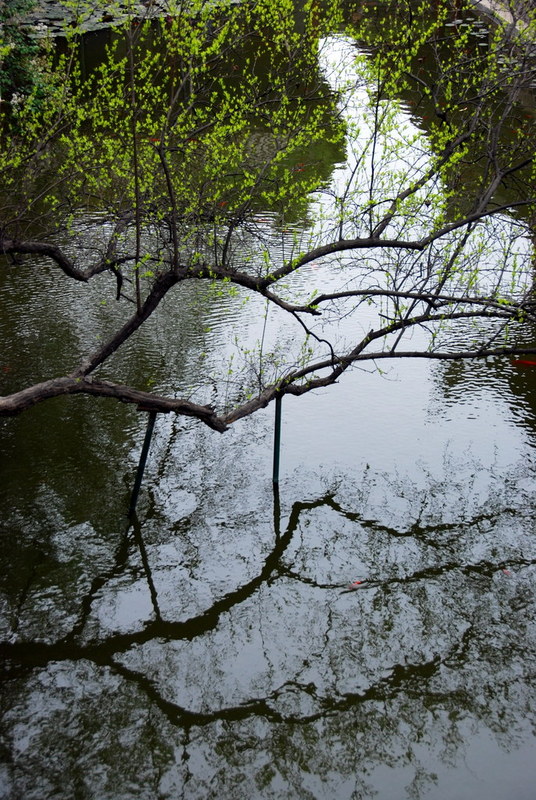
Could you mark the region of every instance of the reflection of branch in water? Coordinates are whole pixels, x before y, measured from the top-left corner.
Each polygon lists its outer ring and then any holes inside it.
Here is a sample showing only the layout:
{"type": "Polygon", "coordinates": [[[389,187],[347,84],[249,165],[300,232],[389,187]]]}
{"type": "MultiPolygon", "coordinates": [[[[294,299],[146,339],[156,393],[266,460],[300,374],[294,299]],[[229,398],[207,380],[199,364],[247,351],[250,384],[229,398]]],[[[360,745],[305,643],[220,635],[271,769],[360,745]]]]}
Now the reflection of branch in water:
{"type": "Polygon", "coordinates": [[[20,625],[20,619],[23,607],[29,595],[38,572],[38,568],[46,558],[45,554],[37,544],[34,551],[34,557],[32,562],[29,566],[27,578],[21,590],[18,601],[13,612],[13,621],[10,628],[10,633],[12,637],[16,635],[20,625]]]}
{"type": "MultiPolygon", "coordinates": [[[[212,787],[225,797],[227,776],[247,782],[248,771],[268,758],[281,773],[289,796],[301,783],[303,758],[307,773],[323,778],[333,772],[356,781],[355,796],[372,796],[362,784],[375,768],[410,767],[422,781],[423,762],[431,770],[434,758],[448,766],[458,766],[468,744],[464,719],[476,730],[481,723],[505,748],[516,744],[522,720],[514,700],[518,681],[521,702],[530,683],[527,673],[514,671],[521,665],[531,666],[530,655],[521,651],[527,641],[519,640],[519,651],[513,651],[509,630],[520,636],[525,612],[518,603],[530,599],[527,582],[504,576],[504,585],[495,579],[503,564],[479,553],[470,560],[454,559],[452,549],[445,547],[445,563],[436,566],[421,562],[416,570],[406,566],[405,575],[373,575],[362,588],[373,588],[368,598],[385,610],[384,596],[393,591],[390,620],[396,629],[383,640],[379,616],[362,618],[372,637],[368,643],[360,641],[359,622],[352,613],[355,598],[339,599],[340,585],[312,580],[287,566],[296,546],[309,547],[307,531],[317,509],[329,509],[350,520],[348,513],[328,495],[313,502],[294,503],[282,531],[280,511],[274,496],[274,545],[253,579],[217,600],[206,611],[184,622],[166,622],[159,618],[137,633],[114,636],[81,646],[74,636],[55,645],[20,644],[0,652],[19,662],[11,674],[21,673],[24,667],[49,666],[51,675],[35,673],[39,691],[64,691],[64,683],[53,684],[57,667],[49,662],[64,660],[67,674],[76,674],[76,660],[94,664],[104,694],[109,683],[123,686],[111,729],[124,724],[124,709],[144,707],[173,743],[172,761],[180,764],[182,785],[189,784],[182,796],[202,796],[199,754],[212,753],[208,771],[215,770],[212,787]],[[249,620],[246,601],[265,585],[276,582],[283,591],[293,581],[328,590],[318,598],[322,616],[315,647],[303,653],[300,646],[309,640],[309,630],[297,612],[295,630],[299,645],[295,662],[284,660],[285,669],[279,672],[277,662],[265,681],[259,672],[239,695],[210,691],[212,675],[201,676],[195,690],[176,691],[175,676],[191,666],[195,678],[196,668],[233,670],[232,659],[243,641],[231,620],[230,637],[223,615],[238,608],[239,619],[249,620]],[[446,632],[442,627],[417,633],[416,648],[410,641],[430,598],[437,598],[432,614],[448,593],[426,595],[423,585],[456,575],[463,579],[447,581],[462,587],[446,632]],[[512,590],[503,594],[501,629],[490,623],[487,604],[499,584],[512,590]],[[394,616],[413,606],[417,609],[415,628],[394,616]],[[128,653],[130,646],[155,641],[148,651],[128,653]],[[347,641],[353,649],[345,661],[339,661],[347,641]],[[211,633],[192,648],[186,642],[211,633]],[[295,541],[300,530],[304,533],[303,543],[295,541]],[[223,662],[216,651],[224,644],[223,662]],[[202,703],[194,699],[200,690],[202,703]],[[514,658],[514,670],[507,665],[514,658]]],[[[116,573],[125,567],[135,545],[140,549],[148,586],[153,579],[140,525],[126,530],[115,565],[116,573]]],[[[478,532],[477,518],[456,525],[409,526],[399,534],[426,545],[442,530],[478,532]]],[[[273,623],[279,625],[278,612],[269,613],[279,594],[261,592],[259,610],[268,609],[268,655],[273,623]]],[[[534,565],[517,547],[517,556],[508,559],[509,568],[518,574],[534,565]]],[[[373,540],[376,533],[384,544],[390,540],[389,528],[366,519],[373,540]]],[[[61,713],[80,716],[88,711],[72,697],[61,713]]],[[[351,535],[364,522],[352,511],[351,535]]],[[[416,785],[412,798],[427,797],[427,788],[416,785]]],[[[48,756],[45,727],[37,746],[48,756]]],[[[121,761],[120,745],[103,757],[121,761]]],[[[300,591],[304,603],[313,594],[300,591]]],[[[155,588],[152,607],[159,608],[155,588]]],[[[156,744],[164,750],[164,733],[156,744]]],[[[84,598],[89,614],[92,598],[84,598]]],[[[436,552],[423,549],[434,560],[436,552]]],[[[368,603],[354,604],[363,611],[368,603]]],[[[93,674],[94,667],[79,665],[93,674]]]]}
{"type": "MultiPolygon", "coordinates": [[[[119,548],[113,569],[94,580],[90,591],[82,601],[83,615],[71,633],[55,644],[22,642],[10,644],[6,643],[0,644],[0,656],[22,666],[43,666],[52,661],[87,659],[101,665],[110,663],[113,655],[127,650],[133,645],[146,643],[153,639],[162,637],[171,640],[192,639],[214,629],[218,623],[220,616],[245,601],[264,583],[281,570],[280,559],[290,543],[298,524],[301,513],[324,505],[324,498],[315,501],[294,503],[289,518],[289,522],[284,534],[277,537],[274,547],[267,557],[259,574],[242,586],[228,593],[199,615],[181,622],[164,621],[160,616],[146,625],[143,630],[132,633],[115,635],[95,644],[79,645],[73,639],[82,632],[96,594],[103,585],[123,569],[129,553],[129,525],[119,548]]],[[[276,535],[279,531],[279,496],[274,494],[274,520],[277,520],[276,535]]],[[[148,582],[154,589],[153,602],[156,602],[156,593],[149,566],[147,561],[146,574],[148,582]]],[[[139,535],[134,532],[138,545],[142,542],[140,529],[139,535]]]]}
{"type": "Polygon", "coordinates": [[[138,547],[149,590],[156,619],[161,621],[161,613],[158,605],[157,594],[151,571],[139,521],[135,513],[128,523],[116,550],[113,567],[93,579],[89,592],[81,600],[81,613],[78,621],[73,628],[61,641],[70,642],[81,635],[91,612],[93,603],[101,589],[111,580],[124,572],[133,541],[138,547]],[[128,536],[132,528],[132,537],[128,536]]]}
{"type": "Polygon", "coordinates": [[[536,559],[529,560],[525,559],[511,559],[507,561],[497,563],[484,560],[471,564],[461,565],[455,562],[451,562],[438,566],[431,567],[427,569],[419,570],[404,576],[391,576],[384,579],[375,578],[371,579],[365,578],[356,586],[352,584],[347,584],[319,582],[307,576],[303,576],[286,566],[281,567],[281,574],[307,585],[323,590],[342,589],[341,594],[364,591],[368,589],[381,587],[384,592],[388,592],[391,587],[435,579],[454,572],[467,575],[476,574],[487,577],[499,572],[504,572],[507,565],[515,571],[521,568],[536,565],[536,559]]]}
{"type": "MultiPolygon", "coordinates": [[[[141,555],[157,619],[136,633],[111,636],[95,644],[79,645],[73,639],[83,628],[96,592],[110,578],[124,568],[133,541],[127,529],[117,553],[115,568],[100,578],[100,585],[93,584],[91,591],[83,600],[85,614],[68,638],[52,645],[37,643],[23,643],[0,646],[0,655],[12,660],[14,667],[11,674],[29,667],[45,666],[52,661],[69,661],[88,660],[99,666],[105,666],[141,691],[165,716],[170,723],[187,731],[196,726],[205,726],[217,721],[232,723],[256,717],[275,723],[306,724],[357,708],[367,702],[384,703],[407,691],[434,695],[444,703],[452,699],[460,689],[448,687],[439,693],[427,684],[435,678],[443,665],[450,669],[454,664],[462,668],[469,658],[472,645],[477,644],[482,632],[470,623],[460,627],[454,642],[441,653],[436,652],[419,662],[386,664],[379,679],[373,680],[360,691],[331,692],[329,697],[320,695],[316,686],[310,682],[289,680],[263,697],[253,697],[242,703],[204,712],[191,711],[165,698],[163,690],[143,672],[135,670],[117,660],[117,656],[134,646],[157,639],[176,640],[191,640],[215,629],[222,615],[239,606],[249,598],[265,583],[283,576],[323,589],[338,589],[340,584],[322,584],[297,574],[281,563],[304,513],[323,507],[331,508],[351,520],[363,524],[358,515],[346,511],[329,495],[310,502],[297,502],[292,507],[285,531],[281,535],[279,498],[274,494],[274,518],[275,544],[256,577],[221,598],[201,614],[183,622],[165,622],[160,616],[156,592],[139,523],[135,520],[133,534],[141,555]],[[285,709],[285,697],[290,691],[308,697],[312,703],[301,713],[285,709]]],[[[396,586],[431,580],[458,571],[464,575],[484,576],[490,579],[503,565],[481,560],[472,564],[459,564],[452,561],[442,565],[419,570],[407,575],[368,581],[362,588],[373,587],[386,593],[396,586]]],[[[508,562],[512,569],[535,565],[536,560],[512,559],[508,562]]],[[[324,647],[328,649],[333,620],[330,608],[328,615],[328,628],[324,635],[324,647]]],[[[416,533],[423,541],[441,526],[428,526],[416,533]]],[[[375,528],[373,521],[367,520],[366,525],[375,528]]],[[[377,526],[386,533],[386,526],[377,526]]],[[[465,707],[472,706],[468,698],[465,707]]]]}
{"type": "Polygon", "coordinates": [[[129,521],[122,535],[115,553],[114,562],[112,567],[94,578],[91,584],[89,592],[81,598],[81,610],[80,617],[70,633],[65,636],[61,641],[65,644],[74,641],[77,636],[81,635],[92,609],[93,602],[96,598],[98,593],[110,580],[119,575],[124,571],[130,551],[129,534],[131,524],[129,521]]]}
{"type": "MultiPolygon", "coordinates": [[[[364,519],[359,512],[346,511],[334,498],[333,494],[327,494],[324,499],[324,505],[332,509],[338,514],[352,522],[357,522],[364,529],[370,528],[378,532],[383,532],[396,538],[417,538],[432,546],[443,549],[445,544],[437,538],[436,534],[460,530],[460,521],[448,523],[443,522],[433,525],[423,525],[418,521],[411,525],[405,530],[400,530],[380,523],[373,519],[364,519]]],[[[470,521],[464,523],[465,526],[473,527],[485,522],[494,522],[501,516],[508,513],[517,516],[519,512],[512,508],[502,508],[494,513],[483,513],[472,517],[470,521]]]]}
{"type": "MultiPolygon", "coordinates": [[[[381,587],[385,593],[392,587],[399,585],[439,578],[446,574],[456,571],[466,575],[477,574],[488,577],[508,567],[518,569],[536,564],[536,560],[508,558],[508,562],[504,560],[497,561],[483,560],[473,563],[461,564],[455,560],[412,572],[406,575],[360,576],[359,585],[351,584],[350,579],[356,576],[350,575],[345,583],[321,582],[300,573],[285,564],[280,565],[280,574],[304,584],[323,590],[342,589],[341,594],[381,587]]],[[[440,551],[446,551],[444,540],[437,535],[460,531],[461,523],[457,522],[422,525],[419,520],[404,530],[399,530],[370,519],[365,519],[357,512],[345,510],[331,493],[325,495],[319,505],[330,508],[339,515],[353,523],[358,523],[361,528],[385,534],[396,539],[415,539],[440,551]]],[[[503,508],[494,513],[483,513],[475,515],[471,520],[463,523],[464,531],[480,526],[484,522],[495,522],[506,514],[516,515],[515,509],[503,508]]]]}
{"type": "Polygon", "coordinates": [[[154,583],[145,545],[142,534],[141,525],[136,515],[134,513],[132,520],[135,541],[138,546],[148,586],[155,615],[156,621],[162,621],[162,618],[158,602],[157,591],[154,583]]]}
{"type": "Polygon", "coordinates": [[[136,671],[112,660],[109,666],[126,680],[135,684],[162,712],[172,724],[188,729],[194,726],[203,726],[218,721],[234,722],[247,719],[253,716],[259,716],[276,723],[287,722],[299,724],[306,724],[350,709],[363,703],[372,701],[383,702],[393,698],[409,684],[418,683],[422,692],[424,682],[434,677],[442,664],[451,663],[454,658],[458,658],[462,640],[465,644],[468,631],[462,633],[461,639],[441,657],[436,655],[428,661],[417,664],[395,664],[389,670],[389,674],[373,683],[362,692],[348,692],[338,697],[319,697],[313,684],[302,684],[295,680],[287,681],[265,697],[252,699],[238,705],[225,707],[209,712],[194,712],[166,699],[161,695],[156,686],[144,673],[136,671]],[[318,709],[312,713],[300,715],[278,711],[273,705],[291,687],[313,697],[318,709]]]}
{"type": "MultiPolygon", "coordinates": [[[[277,490],[274,494],[274,524],[276,539],[274,547],[266,558],[259,574],[245,584],[224,595],[199,615],[180,622],[162,620],[158,604],[157,594],[149,564],[139,521],[134,521],[133,538],[139,548],[150,592],[156,619],[146,624],[142,630],[130,633],[113,635],[95,644],[78,645],[74,639],[82,633],[97,593],[106,583],[124,569],[131,547],[129,524],[118,548],[114,568],[93,580],[90,592],[83,598],[81,618],[70,633],[55,644],[36,642],[0,643],[0,656],[11,661],[14,669],[18,663],[21,667],[43,666],[52,661],[87,659],[101,665],[114,663],[113,656],[137,645],[141,645],[158,638],[173,640],[191,640],[215,629],[222,614],[227,613],[248,599],[265,583],[276,576],[284,576],[319,589],[344,589],[348,584],[319,582],[298,573],[281,563],[281,559],[291,542],[302,513],[327,506],[351,521],[370,528],[398,536],[416,536],[414,525],[406,532],[396,532],[371,520],[361,520],[358,513],[345,511],[330,493],[313,501],[293,503],[285,533],[280,534],[280,518],[279,495],[277,490]]],[[[463,574],[477,574],[489,577],[507,565],[503,562],[497,563],[484,560],[476,563],[463,565],[453,562],[420,570],[408,575],[367,579],[358,590],[381,587],[384,592],[397,585],[429,580],[457,571],[463,574]]],[[[418,536],[428,542],[432,533],[456,528],[456,524],[444,525],[418,527],[418,536]]],[[[508,560],[512,568],[535,565],[536,560],[508,560]]],[[[493,515],[479,515],[474,521],[475,526],[483,520],[493,519],[493,515]]]]}

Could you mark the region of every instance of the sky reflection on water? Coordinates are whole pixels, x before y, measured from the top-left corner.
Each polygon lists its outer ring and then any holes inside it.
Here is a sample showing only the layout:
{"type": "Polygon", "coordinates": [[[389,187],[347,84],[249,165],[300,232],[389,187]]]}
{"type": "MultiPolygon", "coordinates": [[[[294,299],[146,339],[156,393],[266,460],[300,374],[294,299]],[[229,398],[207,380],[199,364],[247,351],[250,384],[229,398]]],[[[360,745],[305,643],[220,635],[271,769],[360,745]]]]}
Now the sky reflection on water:
{"type": "MultiPolygon", "coordinates": [[[[273,408],[238,423],[223,437],[189,420],[159,417],[135,521],[129,526],[125,514],[145,424],[143,413],[69,398],[29,411],[20,419],[0,421],[6,457],[1,468],[3,554],[1,652],[4,657],[1,798],[77,798],[97,800],[143,798],[367,798],[532,800],[534,783],[534,669],[536,665],[534,519],[536,372],[520,370],[504,359],[475,364],[445,364],[416,360],[394,363],[383,375],[356,368],[329,390],[284,402],[280,497],[273,498],[271,483],[273,408]],[[344,591],[356,579],[364,582],[357,591],[344,591]]],[[[115,361],[127,379],[154,374],[155,386],[168,390],[199,385],[201,351],[207,351],[205,392],[223,391],[212,377],[226,373],[235,333],[254,339],[263,323],[260,307],[184,286],[180,311],[171,303],[115,361]],[[173,355],[166,349],[173,336],[179,344],[173,355]]],[[[38,374],[45,356],[63,370],[71,345],[83,352],[112,311],[98,305],[89,319],[81,289],[50,286],[44,303],[29,278],[21,291],[2,275],[4,304],[0,319],[4,341],[13,340],[13,351],[4,350],[6,386],[38,374]]]]}

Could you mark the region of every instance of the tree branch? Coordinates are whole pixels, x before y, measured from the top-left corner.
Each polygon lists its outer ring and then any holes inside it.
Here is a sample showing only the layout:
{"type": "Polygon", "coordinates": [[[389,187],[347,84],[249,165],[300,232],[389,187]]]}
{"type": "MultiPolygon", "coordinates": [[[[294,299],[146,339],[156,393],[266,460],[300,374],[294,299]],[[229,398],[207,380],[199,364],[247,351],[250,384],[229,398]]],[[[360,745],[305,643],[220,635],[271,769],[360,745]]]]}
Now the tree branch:
{"type": "Polygon", "coordinates": [[[124,342],[128,340],[139,327],[150,317],[166,294],[185,274],[180,275],[174,272],[167,272],[158,276],[148,296],[139,311],[137,310],[110,340],[86,359],[82,363],[72,374],[73,379],[88,375],[93,371],[116,351],[124,342]]]}
{"type": "Polygon", "coordinates": [[[77,281],[86,282],[94,276],[108,270],[111,270],[133,258],[129,256],[119,257],[108,254],[95,264],[84,271],[79,269],[63,252],[59,247],[51,244],[32,240],[20,241],[8,239],[0,239],[0,254],[24,254],[39,255],[47,257],[54,261],[67,276],[77,281]]]}
{"type": "Polygon", "coordinates": [[[196,418],[215,430],[221,432],[225,431],[227,426],[214,412],[213,407],[196,404],[184,399],[177,399],[159,396],[146,391],[107,381],[101,381],[90,378],[76,378],[68,376],[42,382],[7,396],[0,397],[0,416],[14,416],[47,399],[67,395],[82,394],[113,398],[122,402],[137,405],[141,410],[154,411],[161,413],[175,413],[196,418]]]}

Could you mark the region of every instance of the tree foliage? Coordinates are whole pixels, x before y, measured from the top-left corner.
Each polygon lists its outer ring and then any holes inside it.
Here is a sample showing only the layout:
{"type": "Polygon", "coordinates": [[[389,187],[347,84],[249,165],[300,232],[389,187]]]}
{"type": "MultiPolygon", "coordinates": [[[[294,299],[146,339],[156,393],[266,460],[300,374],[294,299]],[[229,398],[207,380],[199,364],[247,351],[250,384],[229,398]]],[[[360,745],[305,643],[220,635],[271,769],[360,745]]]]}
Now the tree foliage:
{"type": "Polygon", "coordinates": [[[10,2],[3,2],[0,6],[0,100],[6,99],[13,103],[13,97],[15,93],[15,107],[19,97],[26,93],[35,81],[36,73],[36,59],[39,53],[39,47],[20,26],[20,20],[21,16],[28,13],[34,6],[34,0],[10,0],[10,2]]]}
{"type": "Polygon", "coordinates": [[[77,16],[61,47],[41,49],[46,92],[31,87],[25,100],[2,114],[0,233],[5,270],[16,269],[19,258],[31,259],[37,270],[52,264],[59,279],[87,283],[104,278],[120,309],[115,329],[66,374],[25,386],[0,399],[0,415],[16,414],[49,397],[78,393],[111,397],[157,411],[193,415],[219,431],[285,393],[299,395],[335,382],[352,365],[399,357],[458,358],[533,352],[534,305],[532,280],[536,171],[534,153],[534,19],[518,29],[497,23],[476,41],[477,23],[462,2],[406,3],[349,6],[311,0],[297,6],[290,0],[194,2],[170,4],[166,16],[156,14],[151,2],[143,18],[131,16],[113,27],[104,57],[88,74],[78,56],[86,8],[70,3],[77,16]],[[273,311],[275,324],[295,326],[292,347],[236,344],[249,368],[239,371],[236,392],[217,408],[202,398],[161,396],[143,387],[97,377],[99,369],[161,308],[162,300],[185,281],[200,281],[219,291],[262,300],[273,311]],[[331,174],[326,161],[340,164],[331,174]]]}

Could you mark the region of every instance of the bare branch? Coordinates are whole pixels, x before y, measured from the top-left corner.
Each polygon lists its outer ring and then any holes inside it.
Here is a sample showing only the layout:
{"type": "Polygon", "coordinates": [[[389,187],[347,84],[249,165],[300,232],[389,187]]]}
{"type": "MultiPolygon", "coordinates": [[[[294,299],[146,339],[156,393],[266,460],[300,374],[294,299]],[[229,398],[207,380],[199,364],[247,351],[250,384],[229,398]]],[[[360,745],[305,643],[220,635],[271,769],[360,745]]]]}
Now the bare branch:
{"type": "Polygon", "coordinates": [[[184,399],[177,399],[160,396],[124,385],[87,378],[62,377],[39,383],[15,393],[0,398],[0,416],[14,416],[47,399],[67,395],[83,394],[92,396],[113,398],[122,402],[137,405],[140,410],[179,414],[196,418],[215,430],[222,432],[226,430],[226,424],[216,415],[211,407],[199,405],[184,399]]]}
{"type": "Polygon", "coordinates": [[[28,254],[44,256],[54,261],[67,276],[77,281],[86,282],[96,275],[109,270],[114,271],[118,266],[131,260],[131,256],[118,257],[108,254],[94,265],[85,270],[79,269],[72,260],[67,257],[60,247],[49,243],[29,240],[25,241],[2,239],[0,243],[0,253],[20,255],[28,254]]]}
{"type": "Polygon", "coordinates": [[[168,291],[181,279],[175,272],[166,272],[158,277],[140,310],[135,313],[104,345],[91,355],[72,373],[72,377],[77,378],[87,375],[93,371],[116,351],[123,343],[129,339],[152,314],[168,291]]]}

